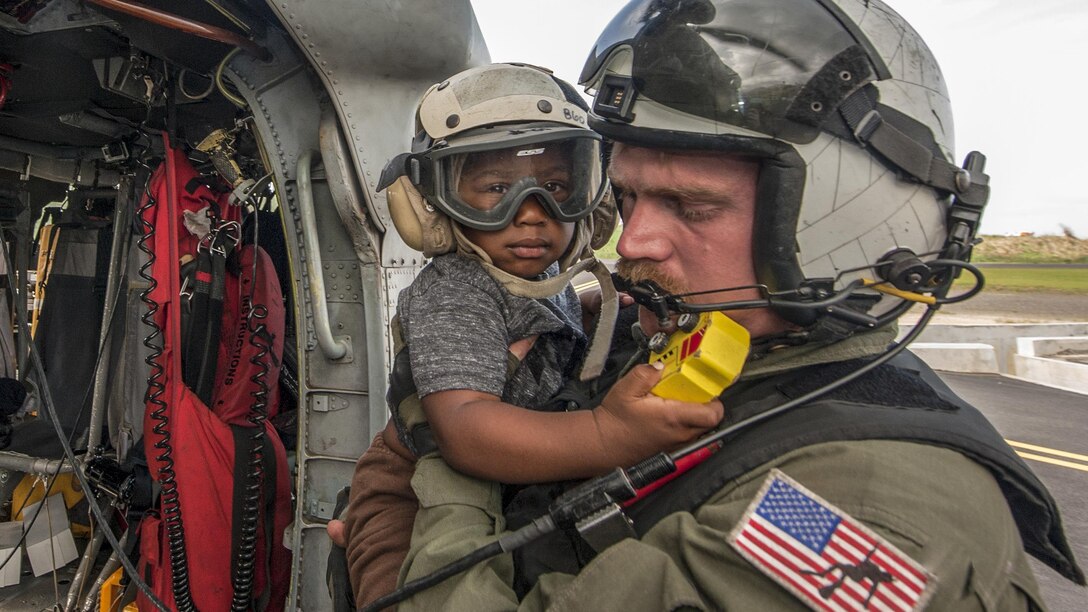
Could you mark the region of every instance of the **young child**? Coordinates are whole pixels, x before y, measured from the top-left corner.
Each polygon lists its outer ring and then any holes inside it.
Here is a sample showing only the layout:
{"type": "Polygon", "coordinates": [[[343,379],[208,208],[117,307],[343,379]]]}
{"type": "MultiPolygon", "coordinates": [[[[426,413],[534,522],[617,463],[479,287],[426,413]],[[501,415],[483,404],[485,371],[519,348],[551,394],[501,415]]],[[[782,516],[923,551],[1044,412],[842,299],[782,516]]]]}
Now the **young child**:
{"type": "MultiPolygon", "coordinates": [[[[412,153],[390,162],[396,181],[387,192],[392,217],[406,243],[434,259],[399,297],[397,313],[403,348],[398,346],[389,396],[395,427],[386,427],[357,465],[346,517],[348,566],[358,606],[393,590],[418,504],[409,484],[416,458],[437,450],[451,467],[476,478],[510,485],[588,478],[689,441],[721,420],[721,404],[695,405],[666,401],[648,394],[658,373],[644,365],[616,385],[601,404],[592,410],[556,411],[548,403],[567,379],[575,376],[587,344],[579,301],[569,281],[575,272],[592,269],[607,282],[601,266],[592,257],[591,243],[607,241],[615,211],[599,208],[607,193],[600,136],[586,128],[586,106],[572,87],[543,70],[522,65],[498,64],[467,70],[428,90],[416,111],[420,129],[412,153]]],[[[586,359],[581,374],[585,377],[607,349],[609,332],[586,359]]]]}

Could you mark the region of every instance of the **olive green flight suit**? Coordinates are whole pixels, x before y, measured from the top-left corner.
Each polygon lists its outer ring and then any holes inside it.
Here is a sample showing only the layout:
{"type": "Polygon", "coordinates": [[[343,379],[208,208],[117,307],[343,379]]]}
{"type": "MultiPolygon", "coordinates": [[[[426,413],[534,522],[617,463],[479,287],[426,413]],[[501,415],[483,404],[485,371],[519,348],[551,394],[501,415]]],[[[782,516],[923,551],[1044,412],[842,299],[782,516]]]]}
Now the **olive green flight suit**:
{"type": "MultiPolygon", "coordinates": [[[[401,603],[399,610],[616,610],[627,612],[674,610],[804,610],[807,606],[738,554],[728,543],[729,533],[741,519],[773,467],[777,468],[866,526],[933,573],[937,586],[927,605],[930,610],[1024,610],[1044,608],[1015,523],[997,483],[986,469],[957,452],[929,445],[899,441],[875,440],[819,443],[789,452],[731,481],[693,512],[676,512],[662,519],[639,539],[625,539],[600,553],[577,575],[547,573],[519,604],[512,589],[513,563],[509,555],[501,555],[401,603]]],[[[449,468],[438,456],[420,460],[412,483],[420,502],[409,555],[401,571],[401,582],[419,578],[491,541],[504,529],[499,486],[467,477],[449,468]]],[[[881,330],[816,350],[806,347],[785,350],[752,365],[746,376],[758,376],[823,362],[840,361],[881,351],[895,330],[881,330]]]]}

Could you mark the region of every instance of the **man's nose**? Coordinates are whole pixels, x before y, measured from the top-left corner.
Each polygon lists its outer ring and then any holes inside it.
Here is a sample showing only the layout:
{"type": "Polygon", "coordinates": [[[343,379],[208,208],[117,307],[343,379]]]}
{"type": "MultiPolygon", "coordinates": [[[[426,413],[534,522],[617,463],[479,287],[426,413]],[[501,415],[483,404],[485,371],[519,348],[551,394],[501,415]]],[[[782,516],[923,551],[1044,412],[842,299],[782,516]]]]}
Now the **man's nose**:
{"type": "Polygon", "coordinates": [[[668,258],[672,250],[667,228],[662,217],[652,204],[641,203],[631,207],[623,221],[620,238],[617,244],[617,253],[625,259],[640,259],[662,261],[668,258]]]}

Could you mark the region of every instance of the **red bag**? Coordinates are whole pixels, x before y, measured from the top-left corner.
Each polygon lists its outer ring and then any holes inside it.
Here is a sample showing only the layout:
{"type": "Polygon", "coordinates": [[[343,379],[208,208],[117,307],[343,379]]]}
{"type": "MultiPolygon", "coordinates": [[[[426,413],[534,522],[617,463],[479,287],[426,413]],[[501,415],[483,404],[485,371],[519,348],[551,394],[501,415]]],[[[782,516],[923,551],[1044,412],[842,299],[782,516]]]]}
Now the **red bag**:
{"type": "MultiPolygon", "coordinates": [[[[207,406],[183,384],[180,357],[180,299],[179,261],[183,254],[195,255],[198,241],[182,224],[182,210],[199,211],[214,200],[225,219],[239,211],[226,203],[226,196],[191,181],[198,176],[185,157],[168,147],[166,161],[154,172],[148,190],[155,203],[142,216],[155,229],[149,245],[156,258],[149,272],[157,282],[149,297],[159,306],[154,318],[162,330],[164,350],[155,361],[163,368],[158,380],[163,386],[158,398],[165,406],[149,400],[145,409],[144,441],[150,473],[163,484],[160,515],[149,515],[141,526],[140,575],[169,610],[178,608],[174,595],[169,526],[181,525],[191,598],[197,610],[229,610],[234,593],[232,583],[232,538],[241,509],[235,509],[235,466],[247,473],[252,469],[248,445],[258,430],[248,420],[259,387],[251,378],[265,368],[267,415],[271,416],[278,411],[278,380],[283,348],[284,306],[275,271],[268,256],[259,247],[239,247],[240,273],[226,275],[217,378],[212,408],[207,406]],[[272,337],[261,365],[251,362],[263,350],[249,342],[259,322],[272,337]],[[253,306],[266,315],[250,326],[248,316],[253,306]]],[[[271,423],[264,423],[256,526],[253,600],[257,609],[283,610],[290,578],[291,553],[283,547],[282,534],[291,520],[290,483],[285,450],[271,423]]],[[[137,601],[140,610],[156,609],[141,592],[137,601]]]]}

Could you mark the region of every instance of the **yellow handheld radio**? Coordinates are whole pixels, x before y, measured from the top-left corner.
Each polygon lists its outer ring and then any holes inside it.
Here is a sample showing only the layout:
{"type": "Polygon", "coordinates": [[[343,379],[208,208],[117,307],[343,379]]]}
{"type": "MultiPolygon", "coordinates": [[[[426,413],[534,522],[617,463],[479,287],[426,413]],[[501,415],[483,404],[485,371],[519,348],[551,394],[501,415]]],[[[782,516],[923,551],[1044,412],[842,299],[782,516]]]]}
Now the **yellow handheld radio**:
{"type": "Polygon", "coordinates": [[[704,403],[715,398],[737,378],[747,358],[750,344],[750,336],[746,329],[722,313],[714,311],[697,315],[688,313],[681,315],[677,322],[679,330],[671,335],[663,347],[656,347],[652,339],[649,363],[661,362],[665,365],[661,379],[651,392],[660,397],[698,403],[704,403]]]}

